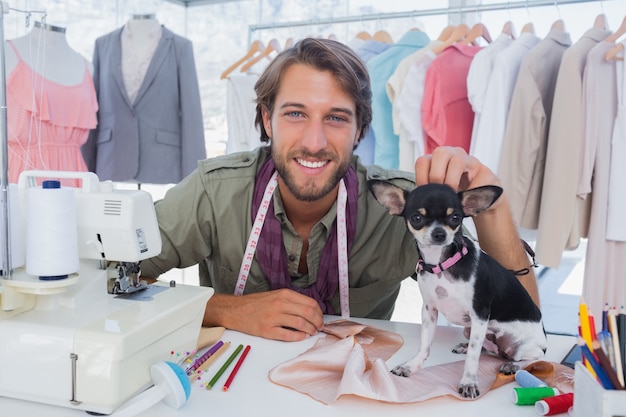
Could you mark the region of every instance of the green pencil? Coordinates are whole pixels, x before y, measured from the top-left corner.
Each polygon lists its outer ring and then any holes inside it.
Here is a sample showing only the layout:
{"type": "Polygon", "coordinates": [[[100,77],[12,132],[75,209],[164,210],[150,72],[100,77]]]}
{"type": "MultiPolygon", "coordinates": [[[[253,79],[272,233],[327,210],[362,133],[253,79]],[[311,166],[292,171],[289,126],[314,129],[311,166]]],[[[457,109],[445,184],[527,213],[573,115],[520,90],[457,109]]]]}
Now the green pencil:
{"type": "Polygon", "coordinates": [[[243,344],[240,344],[236,349],[217,372],[215,375],[206,386],[207,391],[208,389],[209,391],[212,387],[219,379],[239,353],[243,348],[243,344]]]}

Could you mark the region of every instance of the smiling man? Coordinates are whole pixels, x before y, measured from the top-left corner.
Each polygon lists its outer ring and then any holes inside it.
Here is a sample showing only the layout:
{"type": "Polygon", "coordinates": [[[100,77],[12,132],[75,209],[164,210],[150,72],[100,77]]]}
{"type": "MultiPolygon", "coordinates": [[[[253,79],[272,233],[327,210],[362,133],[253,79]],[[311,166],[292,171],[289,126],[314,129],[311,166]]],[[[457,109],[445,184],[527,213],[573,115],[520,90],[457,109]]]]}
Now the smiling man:
{"type": "MultiPolygon", "coordinates": [[[[402,280],[414,273],[417,257],[414,242],[401,217],[389,215],[368,191],[366,181],[372,178],[388,180],[406,189],[414,188],[415,183],[444,182],[459,190],[490,184],[498,185],[498,180],[490,170],[458,148],[438,148],[433,154],[417,159],[415,174],[386,170],[375,166],[365,167],[352,152],[368,128],[372,117],[370,81],[365,65],[348,47],[336,41],[309,38],[280,53],[268,66],[256,84],[257,102],[256,122],[261,131],[261,141],[270,143],[251,152],[238,153],[201,161],[197,170],[169,191],[164,198],[155,204],[163,243],[162,254],[142,263],[142,276],[154,277],[172,268],[182,268],[200,263],[200,285],[212,286],[217,293],[207,302],[204,325],[218,325],[262,337],[290,341],[302,340],[322,328],[324,314],[390,319],[402,280]]],[[[507,268],[518,270],[529,265],[512,220],[507,200],[504,194],[492,207],[475,218],[480,244],[507,268]]],[[[537,303],[536,281],[532,272],[520,279],[537,303]]]]}

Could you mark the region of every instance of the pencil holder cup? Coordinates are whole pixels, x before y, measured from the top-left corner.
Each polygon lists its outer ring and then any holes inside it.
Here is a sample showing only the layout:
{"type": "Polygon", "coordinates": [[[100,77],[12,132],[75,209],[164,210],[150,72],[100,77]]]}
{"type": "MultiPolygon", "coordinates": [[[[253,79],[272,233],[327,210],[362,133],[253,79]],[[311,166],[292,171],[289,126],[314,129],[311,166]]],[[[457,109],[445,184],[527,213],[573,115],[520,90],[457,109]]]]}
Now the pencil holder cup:
{"type": "Polygon", "coordinates": [[[574,410],[573,417],[608,417],[621,416],[626,414],[626,390],[607,390],[596,380],[582,363],[579,360],[575,365],[574,400],[574,410]]]}

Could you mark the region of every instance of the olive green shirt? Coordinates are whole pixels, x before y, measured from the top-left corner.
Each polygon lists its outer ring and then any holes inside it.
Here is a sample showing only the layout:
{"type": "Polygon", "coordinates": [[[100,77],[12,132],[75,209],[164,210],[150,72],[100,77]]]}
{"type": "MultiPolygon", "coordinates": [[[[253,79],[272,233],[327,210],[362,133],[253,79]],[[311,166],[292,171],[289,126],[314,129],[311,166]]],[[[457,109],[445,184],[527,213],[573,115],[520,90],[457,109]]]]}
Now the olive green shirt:
{"type": "MultiPolygon", "coordinates": [[[[141,265],[142,275],[154,277],[173,268],[184,268],[200,263],[200,285],[213,287],[216,292],[233,294],[241,264],[253,223],[251,205],[256,174],[269,153],[266,147],[252,151],[237,153],[201,161],[198,168],[180,183],[169,190],[163,199],[155,203],[162,241],[162,251],[159,256],[143,261],[141,265]]],[[[414,239],[408,232],[403,218],[391,215],[374,197],[367,187],[367,179],[382,179],[389,180],[406,189],[411,189],[415,186],[408,173],[381,169],[375,166],[364,167],[355,156],[352,162],[358,177],[358,207],[356,232],[349,258],[350,310],[351,316],[384,319],[390,319],[402,280],[414,273],[417,257],[414,239]]],[[[303,243],[286,216],[278,190],[274,194],[275,215],[282,225],[283,238],[288,261],[288,268],[296,286],[307,286],[316,281],[322,251],[336,216],[336,205],[314,227],[310,234],[307,258],[308,274],[301,276],[297,274],[303,243]]],[[[255,257],[244,292],[249,293],[271,290],[255,257]]],[[[336,312],[340,311],[338,291],[332,302],[336,312]]]]}

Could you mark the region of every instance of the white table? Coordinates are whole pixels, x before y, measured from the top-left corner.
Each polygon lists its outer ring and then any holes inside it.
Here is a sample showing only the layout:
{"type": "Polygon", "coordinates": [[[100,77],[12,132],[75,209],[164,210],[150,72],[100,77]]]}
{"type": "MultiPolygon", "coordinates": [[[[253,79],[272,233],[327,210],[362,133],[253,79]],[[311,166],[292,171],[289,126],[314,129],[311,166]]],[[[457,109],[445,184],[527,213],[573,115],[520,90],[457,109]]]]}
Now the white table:
{"type": "MultiPolygon", "coordinates": [[[[475,401],[461,401],[448,397],[441,397],[418,403],[406,404],[390,404],[350,396],[341,398],[333,404],[325,405],[301,393],[274,384],[268,380],[268,371],[277,365],[297,356],[312,346],[318,335],[302,342],[292,343],[272,341],[232,331],[226,331],[222,340],[231,342],[233,346],[250,344],[252,348],[229,390],[225,392],[220,389],[228,375],[230,368],[211,391],[193,385],[190,399],[180,410],[173,410],[161,402],[142,414],[141,417],[180,416],[199,416],[218,415],[238,417],[248,416],[261,417],[316,417],[324,415],[335,416],[395,416],[440,416],[485,417],[506,415],[523,416],[538,416],[533,407],[513,405],[511,398],[512,383],[488,392],[475,401]]],[[[34,416],[57,417],[86,416],[84,411],[0,397],[0,416],[34,416]]],[[[352,319],[358,322],[399,333],[404,339],[404,346],[387,362],[390,368],[410,358],[416,351],[419,341],[419,325],[415,324],[363,319],[352,319]]],[[[434,365],[461,360],[460,356],[450,352],[451,348],[464,339],[461,328],[451,327],[438,327],[431,355],[424,366],[434,365]]],[[[549,346],[545,359],[550,361],[559,362],[575,342],[575,338],[567,336],[548,335],[549,346]]],[[[232,352],[232,348],[211,369],[210,373],[232,352]]],[[[328,317],[330,321],[338,317],[328,317]]]]}

